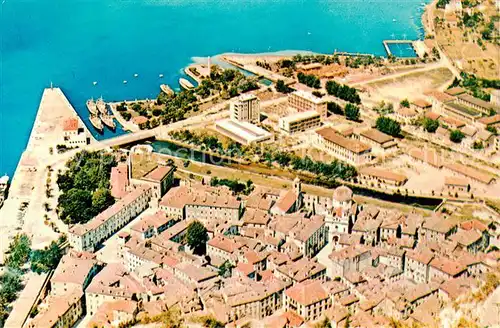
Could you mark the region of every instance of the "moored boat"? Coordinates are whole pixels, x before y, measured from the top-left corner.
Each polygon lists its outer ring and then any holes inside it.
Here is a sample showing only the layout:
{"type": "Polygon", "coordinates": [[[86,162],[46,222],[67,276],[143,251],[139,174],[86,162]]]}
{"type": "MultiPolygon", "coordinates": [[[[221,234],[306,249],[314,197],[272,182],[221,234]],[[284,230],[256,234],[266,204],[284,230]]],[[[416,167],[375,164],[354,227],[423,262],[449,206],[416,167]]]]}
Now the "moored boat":
{"type": "Polygon", "coordinates": [[[97,108],[101,114],[106,115],[107,115],[107,110],[106,105],[101,96],[101,98],[98,99],[96,103],[97,108]]]}
{"type": "Polygon", "coordinates": [[[116,128],[116,125],[113,118],[115,118],[111,115],[102,115],[101,118],[102,122],[108,127],[113,130],[116,128]]]}
{"type": "Polygon", "coordinates": [[[174,93],[174,92],[170,87],[169,85],[165,84],[161,84],[160,87],[161,91],[168,95],[173,95],[174,93]]]}
{"type": "Polygon", "coordinates": [[[7,197],[7,192],[9,184],[9,177],[6,175],[5,175],[0,178],[0,208],[2,207],[4,202],[7,197]]]}
{"type": "Polygon", "coordinates": [[[91,123],[96,130],[98,130],[98,132],[102,133],[103,129],[103,124],[99,116],[95,115],[90,115],[90,117],[89,118],[91,123]]]}
{"type": "Polygon", "coordinates": [[[189,80],[182,78],[180,78],[179,81],[180,86],[185,89],[188,90],[190,90],[194,88],[194,86],[189,80]]]}
{"type": "Polygon", "coordinates": [[[86,103],[87,108],[89,111],[91,115],[98,115],[98,111],[97,106],[93,99],[88,99],[86,103]]]}

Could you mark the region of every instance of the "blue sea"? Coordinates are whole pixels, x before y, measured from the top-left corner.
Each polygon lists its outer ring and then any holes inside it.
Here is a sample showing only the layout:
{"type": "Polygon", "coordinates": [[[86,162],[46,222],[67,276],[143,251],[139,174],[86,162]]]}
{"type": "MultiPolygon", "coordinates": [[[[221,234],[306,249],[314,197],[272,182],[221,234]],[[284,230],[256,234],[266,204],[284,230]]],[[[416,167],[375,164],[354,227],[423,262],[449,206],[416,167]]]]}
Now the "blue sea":
{"type": "MultiPolygon", "coordinates": [[[[421,0],[388,1],[366,0],[213,0],[1,0],[0,27],[0,175],[6,173],[12,175],[29,136],[43,89],[52,83],[62,89],[73,105],[88,123],[85,99],[101,97],[110,101],[138,99],[157,97],[160,83],[167,83],[175,87],[184,67],[195,57],[213,56],[225,52],[259,53],[286,50],[298,50],[331,53],[335,50],[386,55],[381,40],[391,38],[422,38],[420,18],[422,10],[421,0]]],[[[110,131],[100,138],[113,136],[110,131]]]]}

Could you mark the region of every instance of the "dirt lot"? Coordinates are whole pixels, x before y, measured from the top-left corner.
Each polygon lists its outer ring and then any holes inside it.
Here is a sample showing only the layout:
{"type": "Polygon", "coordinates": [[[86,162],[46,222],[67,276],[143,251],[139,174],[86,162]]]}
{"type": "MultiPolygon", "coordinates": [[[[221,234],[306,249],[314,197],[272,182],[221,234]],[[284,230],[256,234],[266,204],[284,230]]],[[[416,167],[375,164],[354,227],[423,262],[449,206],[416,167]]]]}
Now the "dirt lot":
{"type": "Polygon", "coordinates": [[[365,87],[369,98],[367,102],[377,103],[382,100],[386,101],[398,102],[402,99],[407,98],[411,100],[422,97],[422,95],[426,90],[439,88],[453,78],[451,71],[446,68],[438,68],[432,70],[410,74],[396,78],[366,84],[365,87]]]}

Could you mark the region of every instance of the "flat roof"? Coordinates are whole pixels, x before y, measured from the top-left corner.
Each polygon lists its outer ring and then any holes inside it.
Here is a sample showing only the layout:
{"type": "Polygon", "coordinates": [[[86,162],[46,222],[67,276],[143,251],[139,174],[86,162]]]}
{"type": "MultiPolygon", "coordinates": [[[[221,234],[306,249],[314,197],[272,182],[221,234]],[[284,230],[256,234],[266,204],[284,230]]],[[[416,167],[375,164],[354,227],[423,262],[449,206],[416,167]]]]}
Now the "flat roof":
{"type": "Polygon", "coordinates": [[[247,94],[242,94],[236,98],[236,100],[241,101],[245,101],[253,99],[257,99],[256,95],[249,93],[247,94]]]}
{"type": "Polygon", "coordinates": [[[280,120],[284,121],[289,123],[299,121],[306,119],[312,118],[316,116],[320,116],[320,114],[316,111],[312,110],[310,111],[300,112],[293,114],[289,115],[285,117],[280,118],[280,120]]]}
{"type": "Polygon", "coordinates": [[[268,138],[272,136],[271,133],[255,125],[248,122],[241,122],[230,119],[225,119],[216,122],[216,126],[225,130],[233,134],[237,137],[242,139],[249,143],[260,140],[264,138],[268,138]]]}
{"type": "Polygon", "coordinates": [[[302,90],[296,90],[298,91],[294,91],[291,95],[295,95],[313,102],[317,104],[321,104],[326,102],[326,100],[325,99],[314,96],[311,92],[309,92],[302,90]]]}

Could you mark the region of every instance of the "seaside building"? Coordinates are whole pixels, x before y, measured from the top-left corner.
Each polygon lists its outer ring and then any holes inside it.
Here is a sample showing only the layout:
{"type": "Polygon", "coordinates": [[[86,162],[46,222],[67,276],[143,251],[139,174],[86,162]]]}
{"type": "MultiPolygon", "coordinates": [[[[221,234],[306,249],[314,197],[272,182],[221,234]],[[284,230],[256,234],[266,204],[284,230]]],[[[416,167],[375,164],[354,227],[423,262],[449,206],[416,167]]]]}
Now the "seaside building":
{"type": "Polygon", "coordinates": [[[255,95],[251,94],[242,94],[230,103],[230,116],[233,121],[256,123],[260,123],[260,101],[255,95]]]}
{"type": "Polygon", "coordinates": [[[148,207],[152,191],[150,186],[140,186],[115,203],[115,204],[105,210],[85,224],[76,224],[69,229],[69,242],[72,248],[78,251],[85,251],[94,252],[97,246],[107,239],[113,234],[119,230],[148,207]]]}
{"type": "Polygon", "coordinates": [[[68,148],[77,148],[86,145],[90,143],[90,139],[86,132],[84,127],[80,123],[79,119],[75,117],[71,117],[73,118],[68,118],[63,121],[63,145],[68,148]]]}
{"type": "Polygon", "coordinates": [[[327,102],[324,98],[320,98],[315,96],[311,93],[303,90],[295,91],[288,96],[288,106],[295,109],[299,112],[315,111],[320,114],[323,118],[327,116],[327,102]]]}
{"type": "Polygon", "coordinates": [[[357,140],[345,138],[330,127],[326,127],[316,131],[313,141],[313,144],[320,149],[325,151],[339,159],[354,165],[358,165],[366,163],[371,160],[371,147],[363,142],[357,140]]]}
{"type": "Polygon", "coordinates": [[[243,145],[247,145],[271,141],[273,140],[273,134],[251,123],[244,121],[239,121],[232,119],[223,119],[225,120],[220,120],[215,123],[215,130],[220,133],[229,138],[243,145]]]}
{"type": "Polygon", "coordinates": [[[278,122],[279,129],[283,132],[290,135],[297,133],[306,131],[321,126],[321,116],[318,112],[314,110],[309,111],[304,111],[284,117],[280,118],[278,122]]]}

